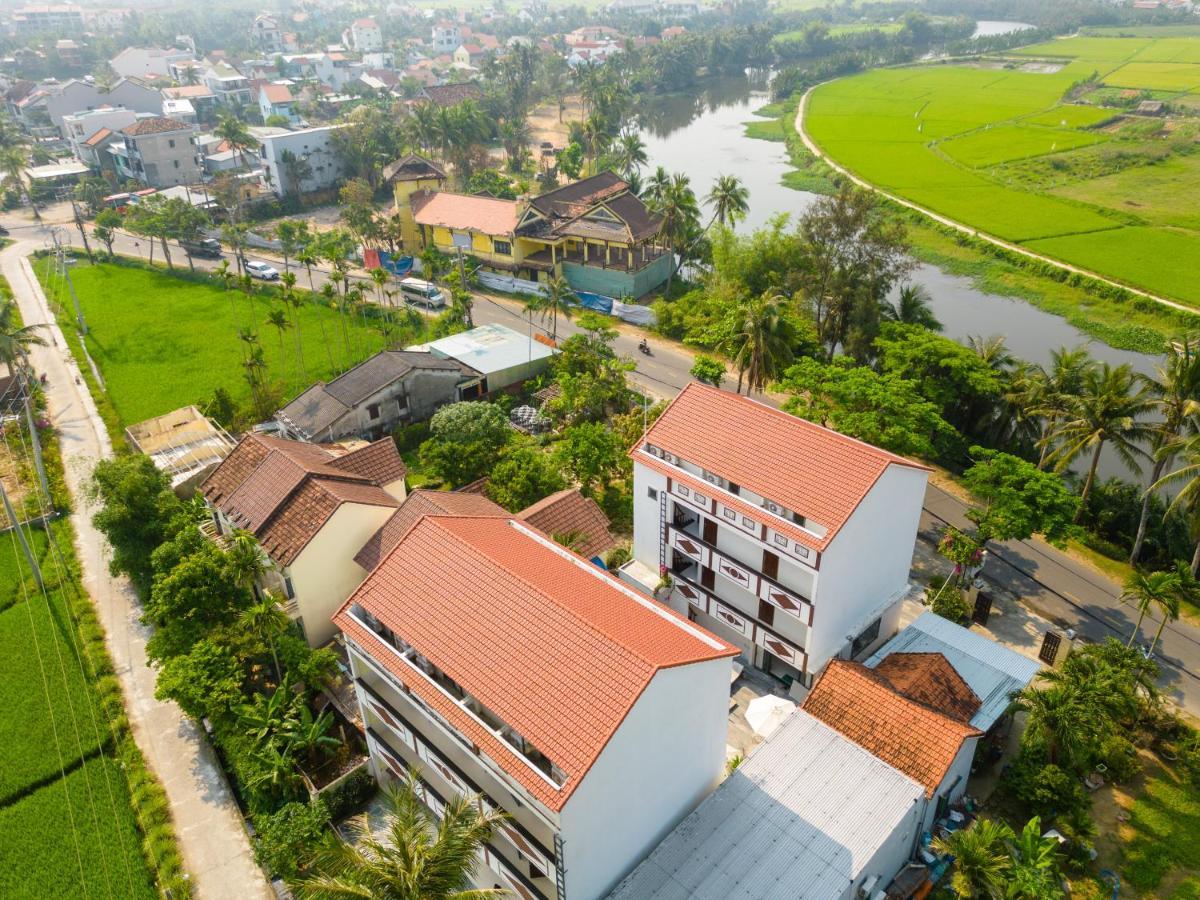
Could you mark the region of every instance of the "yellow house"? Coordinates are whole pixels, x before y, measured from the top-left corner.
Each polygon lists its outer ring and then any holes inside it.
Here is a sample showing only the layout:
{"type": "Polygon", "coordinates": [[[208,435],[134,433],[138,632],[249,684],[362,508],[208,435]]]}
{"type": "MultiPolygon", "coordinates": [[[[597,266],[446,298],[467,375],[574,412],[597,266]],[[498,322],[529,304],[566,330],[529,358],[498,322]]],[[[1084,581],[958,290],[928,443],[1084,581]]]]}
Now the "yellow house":
{"type": "Polygon", "coordinates": [[[420,243],[420,235],[413,220],[410,199],[413,194],[440,190],[448,179],[444,169],[431,161],[416,155],[408,155],[384,167],[382,173],[384,181],[392,186],[396,210],[401,216],[403,246],[410,249],[420,243]]]}
{"type": "Polygon", "coordinates": [[[483,267],[540,283],[560,274],[574,289],[615,297],[641,297],[666,282],[672,262],[669,252],[658,244],[662,218],[652,213],[616,174],[605,172],[527,200],[509,200],[424,189],[396,187],[397,209],[404,220],[411,218],[418,242],[404,241],[407,251],[417,254],[430,245],[449,255],[466,254],[478,260],[483,267]]]}

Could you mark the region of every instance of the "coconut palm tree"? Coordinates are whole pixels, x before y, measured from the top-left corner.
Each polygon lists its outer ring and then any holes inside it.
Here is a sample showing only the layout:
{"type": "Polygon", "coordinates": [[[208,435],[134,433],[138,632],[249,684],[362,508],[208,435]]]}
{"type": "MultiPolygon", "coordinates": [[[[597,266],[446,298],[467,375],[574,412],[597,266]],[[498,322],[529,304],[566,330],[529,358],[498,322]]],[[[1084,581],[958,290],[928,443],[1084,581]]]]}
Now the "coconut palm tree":
{"type": "Polygon", "coordinates": [[[1140,419],[1153,409],[1152,401],[1128,364],[1114,366],[1104,363],[1086,371],[1081,381],[1081,391],[1070,403],[1063,419],[1056,424],[1053,436],[1060,444],[1052,457],[1058,470],[1063,471],[1074,461],[1090,450],[1091,455],[1078,509],[1074,519],[1077,524],[1082,516],[1095,479],[1102,449],[1109,445],[1132,472],[1141,473],[1139,458],[1145,455],[1139,446],[1153,435],[1153,427],[1140,419]]]}
{"type": "Polygon", "coordinates": [[[1031,686],[1022,691],[1014,700],[1014,707],[1027,713],[1026,733],[1045,749],[1048,763],[1076,767],[1082,764],[1093,750],[1096,736],[1103,732],[1105,715],[1091,694],[1072,684],[1054,684],[1043,688],[1031,686]]]}
{"type": "Polygon", "coordinates": [[[24,362],[29,346],[44,346],[47,342],[38,332],[42,325],[19,326],[19,313],[15,300],[8,298],[0,302],[0,362],[6,363],[11,371],[15,372],[24,362]]]}
{"type": "Polygon", "coordinates": [[[934,852],[954,857],[950,886],[955,895],[962,898],[1002,897],[1011,862],[1004,844],[1013,837],[1012,829],[1003,821],[980,818],[967,828],[933,839],[932,846],[934,852]]]}
{"type": "Polygon", "coordinates": [[[651,204],[651,209],[661,217],[659,237],[669,249],[672,256],[665,289],[668,294],[677,268],[676,255],[689,245],[694,226],[699,221],[699,207],[688,176],[676,173],[669,181],[656,201],[651,204]]]}
{"type": "Polygon", "coordinates": [[[764,296],[743,301],[737,309],[734,332],[726,342],[725,349],[731,356],[738,371],[738,394],[745,380],[748,392],[763,391],[768,383],[776,378],[782,369],[793,360],[791,346],[792,328],[782,311],[784,298],[764,296]]]}
{"type": "Polygon", "coordinates": [[[250,632],[256,635],[266,643],[271,654],[276,682],[281,682],[283,675],[276,649],[275,640],[289,628],[290,619],[271,594],[264,592],[255,603],[243,610],[240,616],[240,623],[250,632]]]}
{"type": "Polygon", "coordinates": [[[1051,362],[1048,369],[1042,369],[1038,390],[1030,396],[1032,411],[1043,419],[1044,425],[1040,441],[1041,453],[1038,464],[1038,469],[1044,469],[1049,462],[1053,448],[1053,436],[1057,422],[1065,415],[1071,402],[1082,390],[1084,375],[1097,364],[1083,346],[1072,349],[1063,347],[1051,352],[1051,362]]]}
{"type": "Polygon", "coordinates": [[[625,132],[620,135],[615,142],[612,152],[612,160],[620,174],[627,182],[631,180],[641,167],[649,162],[644,143],[637,132],[625,132]]]}
{"type": "Polygon", "coordinates": [[[574,306],[578,299],[566,279],[561,276],[555,276],[547,283],[545,293],[530,295],[525,303],[528,313],[540,313],[542,320],[551,319],[551,339],[557,342],[557,319],[560,314],[569,321],[572,316],[574,306]]]}
{"type": "Polygon", "coordinates": [[[1000,335],[993,335],[986,338],[980,335],[972,335],[967,337],[967,344],[985,364],[994,371],[1002,374],[1007,372],[1015,365],[1015,358],[1007,347],[1004,337],[1000,335]]]}
{"type": "Polygon", "coordinates": [[[20,194],[24,196],[29,205],[35,220],[41,222],[41,217],[27,182],[25,174],[28,162],[25,154],[19,146],[9,146],[0,151],[0,170],[14,182],[20,194]]]}
{"type": "MultiPolygon", "coordinates": [[[[1180,436],[1186,431],[1196,432],[1196,415],[1200,410],[1200,344],[1191,339],[1171,345],[1163,362],[1157,367],[1154,375],[1138,375],[1151,399],[1152,408],[1157,412],[1156,421],[1152,426],[1152,452],[1154,463],[1150,477],[1151,484],[1157,483],[1173,459],[1180,436]]],[[[1152,491],[1148,489],[1143,495],[1138,528],[1129,559],[1131,565],[1136,563],[1140,554],[1147,528],[1152,491]]]]}
{"type": "Polygon", "coordinates": [[[1176,617],[1179,611],[1180,577],[1177,571],[1161,571],[1149,573],[1135,572],[1126,581],[1119,599],[1121,603],[1135,607],[1138,611],[1138,617],[1130,635],[1127,646],[1132,646],[1138,635],[1144,618],[1152,608],[1157,608],[1163,615],[1164,623],[1169,615],[1176,617]]]}
{"type": "Polygon", "coordinates": [[[1184,514],[1189,524],[1190,537],[1196,543],[1190,570],[1193,575],[1200,574],[1200,436],[1192,435],[1179,440],[1172,449],[1174,456],[1182,461],[1180,467],[1166,474],[1151,485],[1148,491],[1153,492],[1170,485],[1182,483],[1181,487],[1172,499],[1167,510],[1168,515],[1177,510],[1184,514]]]}
{"type": "Polygon", "coordinates": [[[489,841],[503,814],[493,810],[482,811],[478,797],[460,795],[446,802],[440,819],[427,809],[420,798],[423,790],[416,776],[410,773],[397,787],[385,790],[390,820],[386,841],[379,838],[364,815],[349,824],[352,840],[332,842],[318,853],[311,870],[316,873],[294,884],[296,895],[305,900],[329,900],[333,898],[374,898],[378,900],[479,900],[506,895],[501,889],[469,889],[469,882],[480,848],[489,841]]]}
{"type": "Polygon", "coordinates": [[[897,297],[894,302],[885,301],[881,306],[881,316],[884,320],[919,326],[933,332],[941,332],[944,328],[933,312],[931,306],[932,298],[928,290],[923,284],[909,283],[900,287],[897,297]]]}
{"type": "Polygon", "coordinates": [[[239,162],[239,168],[246,168],[245,156],[246,151],[255,147],[258,143],[250,133],[246,124],[240,119],[232,115],[224,115],[213,129],[213,134],[229,145],[229,149],[233,151],[239,162]]]}
{"type": "Polygon", "coordinates": [[[660,203],[669,188],[671,181],[671,177],[664,167],[658,166],[647,182],[644,190],[641,195],[643,200],[652,207],[660,203]]]}
{"type": "Polygon", "coordinates": [[[719,175],[704,200],[713,207],[713,217],[708,227],[717,222],[724,226],[735,227],[736,223],[747,215],[748,209],[749,192],[740,179],[732,175],[719,175]]]}

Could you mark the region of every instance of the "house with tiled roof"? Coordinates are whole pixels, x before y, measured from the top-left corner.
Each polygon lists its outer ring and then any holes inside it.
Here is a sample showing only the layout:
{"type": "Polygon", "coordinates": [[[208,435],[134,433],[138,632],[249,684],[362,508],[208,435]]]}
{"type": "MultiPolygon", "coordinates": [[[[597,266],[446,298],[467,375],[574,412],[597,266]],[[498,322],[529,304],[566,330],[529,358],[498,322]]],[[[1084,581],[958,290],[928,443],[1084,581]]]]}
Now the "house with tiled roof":
{"type": "Polygon", "coordinates": [[[292,82],[285,80],[265,83],[258,86],[257,100],[264,122],[274,116],[282,117],[290,123],[297,123],[301,120],[296,108],[297,100],[292,91],[292,82]]]}
{"type": "Polygon", "coordinates": [[[117,174],[122,178],[140,181],[151,187],[160,188],[195,183],[201,178],[196,143],[197,126],[166,116],[139,117],[135,122],[118,130],[123,140],[111,142],[106,151],[112,155],[117,174]]]}
{"type": "Polygon", "coordinates": [[[301,440],[332,442],[352,438],[375,440],[389,434],[400,425],[428,419],[439,407],[455,400],[458,386],[466,378],[475,374],[458,363],[427,352],[400,350],[383,350],[329,382],[317,382],[277,412],[277,420],[283,427],[285,436],[301,440]]]}
{"type": "Polygon", "coordinates": [[[404,532],[378,563],[334,617],[346,646],[375,775],[383,784],[415,771],[423,800],[437,815],[454,797],[481,795],[485,804],[507,815],[481,853],[472,879],[478,887],[500,886],[523,899],[600,898],[653,847],[660,837],[702,800],[719,780],[724,766],[729,677],[736,649],[559,545],[540,531],[507,514],[429,514],[404,523],[404,532]]]}
{"type": "Polygon", "coordinates": [[[929,469],[924,466],[735,393],[692,382],[685,388],[629,452],[634,464],[634,557],[622,570],[624,576],[652,591],[664,576],[673,581],[667,603],[741,649],[746,662],[778,678],[799,700],[830,658],[861,658],[897,631],[900,603],[910,590],[909,571],[929,469]]]}
{"type": "Polygon", "coordinates": [[[610,521],[596,501],[583,495],[578,488],[568,488],[552,494],[534,503],[517,514],[520,519],[569,547],[582,557],[589,559],[601,557],[618,542],[610,530],[610,521]]]}
{"type": "Polygon", "coordinates": [[[603,172],[526,200],[512,200],[396,186],[396,212],[403,222],[413,222],[420,239],[405,248],[416,254],[429,245],[453,256],[460,248],[478,259],[486,269],[542,284],[562,275],[574,289],[614,297],[642,297],[667,281],[672,262],[670,254],[660,241],[661,217],[651,212],[625,181],[613,173],[603,172]]]}
{"type": "Polygon", "coordinates": [[[405,467],[391,438],[353,448],[342,445],[320,445],[250,433],[198,487],[211,511],[212,521],[205,529],[218,541],[241,528],[255,535],[268,564],[260,587],[277,595],[313,647],[327,643],[336,632],[330,617],[367,574],[353,558],[405,499],[405,467]]]}
{"type": "MultiPolygon", "coordinates": [[[[437,105],[444,108],[455,106],[468,100],[475,101],[482,99],[483,93],[481,88],[476,82],[458,82],[424,87],[417,100],[437,105]]],[[[452,59],[447,57],[448,62],[452,59]]]]}

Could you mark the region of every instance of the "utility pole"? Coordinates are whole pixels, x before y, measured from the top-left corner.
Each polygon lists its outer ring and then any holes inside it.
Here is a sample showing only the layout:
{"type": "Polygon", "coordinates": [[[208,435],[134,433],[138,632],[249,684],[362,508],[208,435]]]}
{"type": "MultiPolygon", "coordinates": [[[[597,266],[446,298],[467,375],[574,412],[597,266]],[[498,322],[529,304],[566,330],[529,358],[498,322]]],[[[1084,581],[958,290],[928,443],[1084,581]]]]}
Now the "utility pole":
{"type": "Polygon", "coordinates": [[[78,325],[81,335],[87,336],[88,330],[69,271],[66,264],[65,254],[62,261],[64,277],[68,286],[73,303],[78,325]]]}
{"type": "Polygon", "coordinates": [[[72,194],[70,200],[73,211],[74,220],[81,236],[83,246],[91,263],[95,262],[92,250],[87,237],[86,231],[82,217],[79,211],[77,202],[72,194]]]}
{"type": "Polygon", "coordinates": [[[30,547],[25,534],[18,520],[2,481],[0,481],[0,499],[2,499],[4,509],[12,527],[18,537],[37,583],[39,590],[44,590],[44,584],[41,571],[37,561],[30,547]]]}
{"type": "Polygon", "coordinates": [[[474,328],[473,317],[473,302],[468,289],[464,261],[463,251],[461,246],[455,246],[456,251],[459,276],[459,288],[465,296],[464,300],[466,325],[470,328],[474,328]]]}
{"type": "Polygon", "coordinates": [[[28,388],[25,390],[24,406],[33,449],[35,467],[42,493],[49,499],[49,493],[39,436],[35,424],[32,413],[32,406],[30,401],[28,388]]]}

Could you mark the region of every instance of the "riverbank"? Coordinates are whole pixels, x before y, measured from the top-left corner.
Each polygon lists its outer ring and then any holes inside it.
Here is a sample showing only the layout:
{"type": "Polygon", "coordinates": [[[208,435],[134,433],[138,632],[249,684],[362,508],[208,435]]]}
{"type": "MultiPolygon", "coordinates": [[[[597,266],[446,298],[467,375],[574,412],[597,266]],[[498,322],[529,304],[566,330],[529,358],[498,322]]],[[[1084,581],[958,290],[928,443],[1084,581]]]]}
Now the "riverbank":
{"type": "MultiPolygon", "coordinates": [[[[913,211],[885,200],[886,204],[906,221],[915,257],[950,274],[967,278],[978,291],[1023,301],[1064,320],[1088,336],[1118,350],[1157,354],[1180,332],[1199,323],[1195,316],[1166,308],[1134,295],[1103,297],[1085,283],[1085,277],[1059,270],[1057,278],[1044,273],[1047,264],[996,256],[997,250],[913,211]]],[[[806,148],[797,129],[797,99],[756,109],[761,119],[747,124],[747,137],[785,142],[792,168],[782,179],[784,187],[822,195],[834,192],[843,177],[806,148]]]]}

